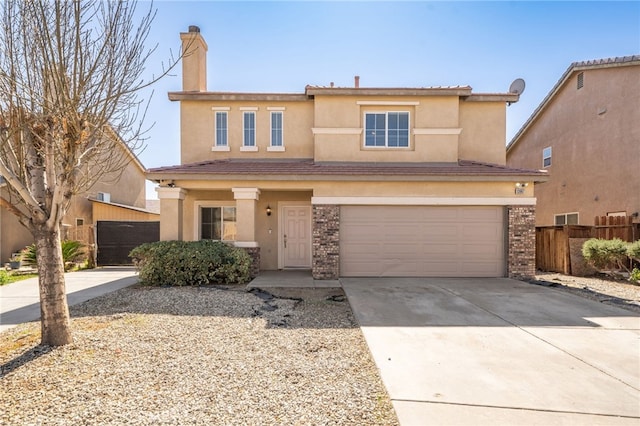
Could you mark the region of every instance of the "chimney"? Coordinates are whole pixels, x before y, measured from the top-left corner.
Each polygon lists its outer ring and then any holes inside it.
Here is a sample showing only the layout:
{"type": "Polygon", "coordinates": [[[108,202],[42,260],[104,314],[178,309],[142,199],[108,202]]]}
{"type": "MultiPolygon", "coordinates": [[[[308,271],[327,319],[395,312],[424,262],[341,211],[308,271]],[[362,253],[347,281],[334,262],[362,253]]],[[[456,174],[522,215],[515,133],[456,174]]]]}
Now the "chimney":
{"type": "Polygon", "coordinates": [[[355,88],[359,88],[360,86],[360,76],[355,76],[354,79],[354,84],[355,88]]]}
{"type": "Polygon", "coordinates": [[[207,90],[206,83],[207,76],[206,71],[206,55],[208,47],[204,39],[200,33],[200,27],[192,25],[187,33],[181,33],[180,36],[182,43],[182,91],[198,91],[203,92],[207,90]]]}

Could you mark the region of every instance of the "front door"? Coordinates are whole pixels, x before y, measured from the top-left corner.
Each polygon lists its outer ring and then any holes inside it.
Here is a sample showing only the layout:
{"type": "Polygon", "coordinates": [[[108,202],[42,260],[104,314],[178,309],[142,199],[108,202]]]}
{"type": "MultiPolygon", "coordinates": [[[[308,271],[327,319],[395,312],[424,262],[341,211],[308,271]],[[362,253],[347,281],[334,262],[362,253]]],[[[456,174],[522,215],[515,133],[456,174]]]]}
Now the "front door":
{"type": "Polygon", "coordinates": [[[282,239],[284,266],[286,268],[311,268],[311,210],[309,206],[288,206],[283,208],[283,232],[282,239]]]}

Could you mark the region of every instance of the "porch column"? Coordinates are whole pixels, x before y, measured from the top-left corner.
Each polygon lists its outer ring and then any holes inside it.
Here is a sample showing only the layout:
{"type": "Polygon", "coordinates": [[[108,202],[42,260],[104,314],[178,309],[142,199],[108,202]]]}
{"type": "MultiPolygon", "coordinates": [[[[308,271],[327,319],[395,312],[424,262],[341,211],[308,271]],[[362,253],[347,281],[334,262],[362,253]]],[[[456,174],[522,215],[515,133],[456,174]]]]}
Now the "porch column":
{"type": "Polygon", "coordinates": [[[183,201],[187,192],[186,190],[176,187],[157,187],[155,189],[160,200],[160,241],[173,240],[183,240],[183,201]]]}
{"type": "Polygon", "coordinates": [[[257,276],[260,268],[260,250],[256,235],[256,217],[257,203],[261,191],[257,188],[232,188],[236,202],[236,246],[244,249],[252,257],[252,276],[257,276]]]}

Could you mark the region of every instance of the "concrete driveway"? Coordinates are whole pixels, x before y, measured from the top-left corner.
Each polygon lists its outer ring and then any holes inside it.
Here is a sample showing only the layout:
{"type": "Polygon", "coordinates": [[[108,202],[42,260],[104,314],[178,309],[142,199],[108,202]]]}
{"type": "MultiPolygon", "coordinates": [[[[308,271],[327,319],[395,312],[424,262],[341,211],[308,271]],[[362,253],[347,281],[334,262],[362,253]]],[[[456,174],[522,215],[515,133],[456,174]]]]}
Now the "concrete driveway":
{"type": "Polygon", "coordinates": [[[640,425],[640,316],[629,311],[613,307],[556,290],[509,279],[367,279],[340,279],[377,365],[402,425],[640,425]]]}

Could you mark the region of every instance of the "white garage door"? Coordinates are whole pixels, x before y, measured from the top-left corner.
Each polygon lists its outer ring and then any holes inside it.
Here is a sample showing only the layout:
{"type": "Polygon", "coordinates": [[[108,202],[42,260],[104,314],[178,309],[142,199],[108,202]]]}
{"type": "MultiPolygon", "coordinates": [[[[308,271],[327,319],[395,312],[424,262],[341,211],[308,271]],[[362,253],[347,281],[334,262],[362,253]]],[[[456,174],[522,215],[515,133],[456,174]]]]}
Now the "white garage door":
{"type": "Polygon", "coordinates": [[[345,277],[368,276],[463,277],[500,277],[505,275],[504,232],[503,207],[465,206],[439,207],[429,206],[342,206],[340,216],[340,275],[345,277]]]}

